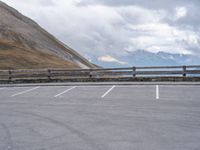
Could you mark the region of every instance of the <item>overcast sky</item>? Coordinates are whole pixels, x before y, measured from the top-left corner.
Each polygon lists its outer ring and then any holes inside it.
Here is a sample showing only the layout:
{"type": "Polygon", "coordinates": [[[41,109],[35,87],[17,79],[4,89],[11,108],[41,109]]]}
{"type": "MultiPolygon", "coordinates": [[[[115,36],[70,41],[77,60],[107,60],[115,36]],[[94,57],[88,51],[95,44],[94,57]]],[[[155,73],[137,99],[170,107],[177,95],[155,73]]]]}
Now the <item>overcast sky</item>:
{"type": "Polygon", "coordinates": [[[89,59],[92,56],[100,57],[105,55],[116,57],[120,55],[126,55],[128,51],[134,51],[140,49],[147,50],[153,52],[163,51],[173,53],[192,53],[200,55],[200,0],[119,0],[2,0],[25,15],[33,19],[43,27],[62,41],[76,50],[89,59]]]}

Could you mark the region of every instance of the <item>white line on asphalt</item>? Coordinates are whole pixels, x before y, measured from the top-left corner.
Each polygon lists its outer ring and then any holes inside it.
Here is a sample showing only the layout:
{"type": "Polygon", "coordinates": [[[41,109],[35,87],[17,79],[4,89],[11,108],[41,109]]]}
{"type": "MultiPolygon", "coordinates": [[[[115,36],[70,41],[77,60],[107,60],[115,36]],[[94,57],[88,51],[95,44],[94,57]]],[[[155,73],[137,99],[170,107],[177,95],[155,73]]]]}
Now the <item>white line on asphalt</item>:
{"type": "Polygon", "coordinates": [[[156,85],[156,99],[159,99],[159,85],[156,85]]]}
{"type": "Polygon", "coordinates": [[[106,93],[101,96],[101,98],[103,98],[111,92],[116,86],[112,86],[106,93]]]}
{"type": "Polygon", "coordinates": [[[4,88],[0,88],[0,90],[6,89],[4,88]]]}
{"type": "Polygon", "coordinates": [[[34,90],[38,89],[40,86],[36,87],[20,92],[13,95],[11,96],[13,97],[27,93],[34,90]]]}
{"type": "Polygon", "coordinates": [[[54,96],[54,97],[58,97],[70,91],[71,91],[71,90],[76,88],[76,86],[73,87],[62,92],[54,96]]]}

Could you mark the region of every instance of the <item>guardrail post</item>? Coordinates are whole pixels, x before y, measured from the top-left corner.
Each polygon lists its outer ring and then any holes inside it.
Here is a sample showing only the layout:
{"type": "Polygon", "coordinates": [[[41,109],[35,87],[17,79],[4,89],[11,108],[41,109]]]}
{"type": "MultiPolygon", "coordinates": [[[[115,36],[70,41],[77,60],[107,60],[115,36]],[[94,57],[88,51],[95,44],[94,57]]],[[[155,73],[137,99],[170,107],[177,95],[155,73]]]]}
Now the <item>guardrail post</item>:
{"type": "Polygon", "coordinates": [[[134,78],[135,76],[136,78],[136,67],[133,67],[133,74],[132,72],[134,78]]]}
{"type": "Polygon", "coordinates": [[[183,66],[183,77],[186,77],[186,66],[183,66]]]}
{"type": "Polygon", "coordinates": [[[89,72],[89,78],[92,78],[92,69],[90,69],[89,72]]]}
{"type": "Polygon", "coordinates": [[[51,80],[51,70],[48,69],[48,79],[51,80]]]}
{"type": "Polygon", "coordinates": [[[9,80],[12,80],[12,71],[10,70],[8,71],[9,75],[9,80]]]}

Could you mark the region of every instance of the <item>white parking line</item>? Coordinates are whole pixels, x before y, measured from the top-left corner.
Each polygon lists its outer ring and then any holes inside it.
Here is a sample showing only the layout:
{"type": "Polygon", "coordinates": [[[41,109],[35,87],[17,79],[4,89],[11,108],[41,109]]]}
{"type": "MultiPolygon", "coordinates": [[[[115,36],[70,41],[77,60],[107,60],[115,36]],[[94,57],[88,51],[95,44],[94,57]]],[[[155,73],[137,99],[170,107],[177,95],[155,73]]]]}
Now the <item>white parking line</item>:
{"type": "Polygon", "coordinates": [[[71,91],[71,90],[76,88],[76,86],[73,87],[62,92],[54,96],[54,97],[58,97],[70,91],[71,91]]]}
{"type": "Polygon", "coordinates": [[[101,98],[103,98],[111,92],[116,86],[112,86],[106,93],[101,96],[101,98]]]}
{"type": "Polygon", "coordinates": [[[4,88],[0,88],[0,90],[6,89],[4,88]]]}
{"type": "Polygon", "coordinates": [[[11,96],[13,97],[27,93],[34,90],[38,89],[40,86],[36,87],[20,92],[13,95],[11,96]]]}
{"type": "Polygon", "coordinates": [[[159,99],[159,85],[156,85],[156,99],[159,99]]]}

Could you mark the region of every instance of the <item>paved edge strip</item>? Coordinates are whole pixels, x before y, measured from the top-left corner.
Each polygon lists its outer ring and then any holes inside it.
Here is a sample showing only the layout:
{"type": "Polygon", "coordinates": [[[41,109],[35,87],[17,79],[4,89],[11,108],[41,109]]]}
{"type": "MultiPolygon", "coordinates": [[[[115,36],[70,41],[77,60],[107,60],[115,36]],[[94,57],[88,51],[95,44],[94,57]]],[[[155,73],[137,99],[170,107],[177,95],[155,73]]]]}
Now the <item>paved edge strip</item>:
{"type": "Polygon", "coordinates": [[[43,83],[37,84],[39,83],[35,84],[0,84],[0,88],[3,87],[25,87],[46,86],[102,86],[119,85],[159,85],[157,84],[162,85],[190,85],[199,86],[200,84],[200,82],[100,82],[94,83],[88,82],[90,83],[43,83]]]}

